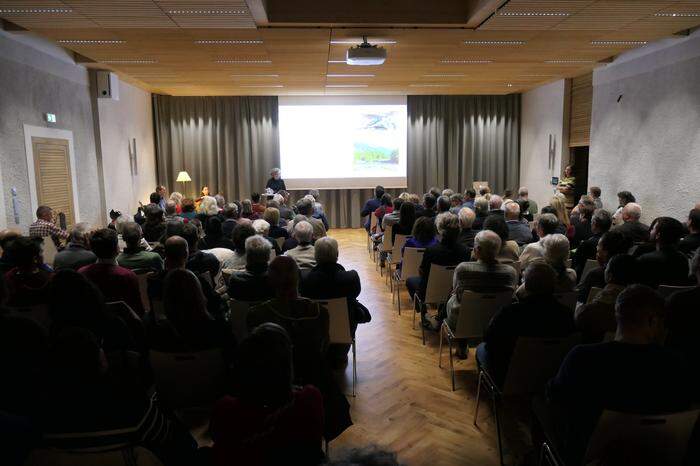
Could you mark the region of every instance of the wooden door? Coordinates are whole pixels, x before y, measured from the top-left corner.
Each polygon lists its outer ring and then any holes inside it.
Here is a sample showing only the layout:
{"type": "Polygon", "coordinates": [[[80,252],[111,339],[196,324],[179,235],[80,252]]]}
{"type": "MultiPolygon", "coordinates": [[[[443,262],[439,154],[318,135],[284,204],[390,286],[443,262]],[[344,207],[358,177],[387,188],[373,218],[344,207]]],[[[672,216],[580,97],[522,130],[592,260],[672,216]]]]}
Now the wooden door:
{"type": "Polygon", "coordinates": [[[69,227],[75,224],[75,216],[73,199],[72,182],[68,140],[63,139],[32,137],[32,141],[35,175],[36,188],[38,205],[45,205],[52,208],[56,217],[62,212],[66,218],[66,226],[69,227]]]}

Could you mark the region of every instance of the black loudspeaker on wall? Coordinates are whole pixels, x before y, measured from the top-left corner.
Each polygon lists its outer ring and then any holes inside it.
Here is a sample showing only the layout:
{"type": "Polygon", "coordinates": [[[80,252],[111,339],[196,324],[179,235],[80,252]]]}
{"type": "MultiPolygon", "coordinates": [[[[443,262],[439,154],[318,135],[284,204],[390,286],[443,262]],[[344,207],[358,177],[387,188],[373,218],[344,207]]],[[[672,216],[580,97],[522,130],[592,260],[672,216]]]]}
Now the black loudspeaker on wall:
{"type": "Polygon", "coordinates": [[[103,98],[115,100],[119,100],[119,79],[117,75],[111,72],[101,70],[96,72],[97,82],[97,98],[103,98]]]}

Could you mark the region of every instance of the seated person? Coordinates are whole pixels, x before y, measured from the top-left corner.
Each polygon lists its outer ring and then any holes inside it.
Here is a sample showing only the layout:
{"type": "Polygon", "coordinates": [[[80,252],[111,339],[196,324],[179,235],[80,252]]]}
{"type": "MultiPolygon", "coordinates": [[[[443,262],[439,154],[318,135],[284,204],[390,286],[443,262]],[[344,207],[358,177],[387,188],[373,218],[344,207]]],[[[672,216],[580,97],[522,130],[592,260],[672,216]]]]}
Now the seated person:
{"type": "Polygon", "coordinates": [[[222,226],[223,238],[231,238],[233,230],[238,222],[238,206],[234,203],[230,203],[223,208],[222,212],[223,220],[222,226]]]}
{"type": "MultiPolygon", "coordinates": [[[[573,291],[576,285],[576,274],[573,269],[567,268],[566,263],[569,256],[569,241],[563,234],[553,234],[545,237],[542,241],[544,248],[544,256],[541,258],[554,269],[556,273],[556,279],[554,289],[554,293],[564,293],[573,291]]],[[[518,298],[523,298],[527,293],[523,283],[518,289],[517,294],[518,298]]],[[[531,264],[538,260],[533,260],[531,264]]]]}
{"type": "Polygon", "coordinates": [[[251,194],[252,207],[252,211],[256,214],[261,215],[265,211],[267,198],[266,196],[261,196],[261,194],[255,192],[251,194]]]}
{"type": "Polygon", "coordinates": [[[370,226],[371,216],[374,212],[380,205],[380,201],[385,191],[383,187],[378,185],[374,190],[374,197],[366,201],[360,213],[362,217],[366,217],[367,219],[364,224],[365,229],[369,232],[370,226]]]}
{"type": "MultiPolygon", "coordinates": [[[[438,244],[437,236],[437,232],[434,219],[429,217],[417,217],[414,223],[411,236],[408,237],[402,249],[402,256],[405,249],[408,248],[415,248],[424,249],[438,244]]],[[[399,264],[397,268],[401,269],[401,264],[399,264]]]]}
{"type": "Polygon", "coordinates": [[[280,211],[276,208],[268,207],[263,215],[263,219],[269,223],[270,227],[269,231],[268,236],[276,240],[278,238],[282,238],[286,239],[289,238],[289,234],[287,230],[280,225],[280,211]]]}
{"type": "MultiPolygon", "coordinates": [[[[394,227],[399,222],[400,218],[400,210],[404,202],[404,200],[400,197],[395,197],[392,202],[392,206],[393,208],[391,213],[388,213],[382,217],[382,222],[381,224],[382,230],[386,230],[386,228],[390,226],[394,227]]],[[[393,236],[393,229],[392,234],[393,236]]]]}
{"type": "Polygon", "coordinates": [[[205,226],[205,236],[198,241],[197,246],[198,250],[207,250],[217,248],[223,248],[231,250],[235,249],[234,245],[230,237],[225,237],[223,233],[222,222],[217,216],[212,216],[207,219],[205,226]]]}
{"type": "Polygon", "coordinates": [[[582,241],[586,240],[593,234],[592,229],[592,217],[596,209],[595,203],[590,196],[585,195],[581,197],[579,202],[577,212],[572,213],[570,220],[571,224],[574,228],[574,234],[571,243],[571,248],[576,249],[582,241]]]}
{"type": "Polygon", "coordinates": [[[212,254],[198,250],[197,245],[199,237],[197,227],[190,223],[183,225],[179,233],[187,241],[188,247],[188,256],[186,264],[186,268],[197,275],[205,273],[209,273],[212,280],[219,274],[220,268],[219,260],[212,254]]]}
{"type": "MultiPolygon", "coordinates": [[[[692,367],[697,368],[700,363],[700,347],[697,343],[700,337],[700,314],[697,308],[700,301],[700,248],[695,253],[691,262],[691,273],[695,276],[697,286],[689,290],[679,291],[671,295],[666,301],[666,327],[669,333],[664,346],[677,350],[683,354],[692,367]]],[[[694,374],[695,384],[695,401],[700,400],[700,374],[696,370],[694,374]]]]}
{"type": "Polygon", "coordinates": [[[599,267],[590,271],[575,288],[578,293],[577,302],[585,303],[592,287],[605,288],[605,282],[604,271],[609,260],[614,256],[620,254],[627,254],[632,245],[631,239],[626,235],[619,231],[612,229],[601,236],[596,248],[596,257],[599,267]]]}
{"type": "MultiPolygon", "coordinates": [[[[399,210],[398,221],[392,225],[392,243],[393,245],[397,234],[408,236],[412,234],[413,229],[416,219],[416,214],[415,205],[409,202],[402,202],[399,210]]],[[[400,198],[395,198],[400,201],[400,198]]]]}
{"type": "Polygon", "coordinates": [[[207,301],[204,295],[200,281],[191,271],[180,268],[168,271],[165,277],[162,289],[164,316],[157,316],[149,322],[148,331],[150,348],[155,350],[169,352],[189,352],[220,348],[224,350],[225,357],[230,358],[235,344],[230,325],[225,322],[216,320],[207,310],[207,301]]]}
{"type": "Polygon", "coordinates": [[[96,262],[97,258],[94,253],[90,251],[88,238],[89,234],[89,225],[86,223],[78,223],[72,228],[67,246],[63,250],[58,252],[54,258],[53,268],[57,271],[63,269],[69,269],[76,270],[83,266],[96,262]]]}
{"type": "Polygon", "coordinates": [[[535,261],[530,264],[524,273],[525,296],[515,303],[509,305],[497,312],[491,320],[484,334],[484,341],[477,349],[477,363],[491,375],[498,386],[503,386],[513,351],[519,337],[554,338],[568,336],[574,332],[574,325],[571,313],[566,307],[558,303],[553,295],[556,289],[557,275],[555,269],[543,261],[535,261]]]}
{"type": "Polygon", "coordinates": [[[7,288],[7,305],[11,307],[29,307],[47,304],[47,294],[48,286],[53,274],[41,267],[43,263],[42,244],[42,238],[31,238],[22,236],[13,240],[8,246],[9,261],[16,266],[5,273],[4,278],[7,288]]]}
{"type": "Polygon", "coordinates": [[[313,240],[315,240],[326,235],[327,230],[322,221],[314,217],[313,218],[314,210],[314,204],[311,199],[304,197],[297,202],[297,208],[299,215],[304,216],[306,221],[312,226],[313,234],[313,240]]]}
{"type": "Polygon", "coordinates": [[[464,199],[461,193],[454,193],[449,197],[451,206],[450,208],[450,212],[456,215],[458,215],[464,203],[464,199]]]}
{"type": "Polygon", "coordinates": [[[258,219],[254,221],[252,225],[257,235],[259,235],[266,239],[270,244],[272,248],[275,252],[275,256],[283,254],[276,239],[271,238],[269,235],[270,229],[270,224],[266,220],[262,219],[258,219]]]}
{"type": "Polygon", "coordinates": [[[629,202],[622,209],[621,216],[623,223],[614,227],[613,229],[620,231],[629,237],[633,243],[642,243],[649,240],[650,233],[650,229],[648,225],[642,223],[640,220],[642,213],[641,205],[633,202],[629,202]]]}
{"type": "Polygon", "coordinates": [[[501,240],[501,250],[497,256],[497,260],[502,263],[512,263],[519,260],[519,246],[515,241],[509,240],[509,230],[505,219],[503,215],[490,214],[483,224],[483,230],[488,230],[493,231],[498,234],[501,240]]]}
{"type": "Polygon", "coordinates": [[[106,451],[131,446],[142,446],[153,452],[163,463],[182,466],[195,464],[196,443],[187,430],[174,419],[169,418],[159,408],[154,396],[149,398],[140,387],[113,377],[98,338],[85,328],[64,328],[56,335],[50,353],[50,366],[46,400],[40,400],[41,406],[38,410],[44,432],[44,443],[46,447],[62,450],[79,450],[106,451]]]}
{"type": "MultiPolygon", "coordinates": [[[[382,225],[382,221],[384,216],[393,212],[393,204],[391,195],[385,192],[380,200],[380,205],[373,213],[374,216],[377,217],[377,225],[382,225]]],[[[381,232],[380,228],[377,226],[375,231],[370,232],[377,234],[381,232]]]]}
{"type": "Polygon", "coordinates": [[[293,385],[292,342],[284,328],[272,323],[266,323],[256,327],[240,346],[234,367],[236,396],[225,396],[215,404],[211,417],[210,428],[213,441],[212,466],[227,466],[234,464],[256,466],[280,464],[318,464],[323,456],[321,449],[321,441],[323,433],[323,400],[320,391],[311,385],[297,387],[293,385]]]}
{"type": "Polygon", "coordinates": [[[572,268],[576,271],[578,280],[581,280],[587,260],[595,260],[597,244],[603,234],[610,230],[612,223],[612,216],[608,211],[601,209],[594,210],[591,220],[591,236],[579,243],[572,257],[572,268]]]}
{"type": "Polygon", "coordinates": [[[195,201],[188,198],[184,198],[181,203],[181,213],[178,215],[186,221],[190,221],[196,219],[196,212],[195,201]]]}
{"type": "Polygon", "coordinates": [[[11,229],[5,229],[0,232],[0,247],[2,250],[2,254],[0,257],[0,274],[4,275],[4,274],[16,266],[11,259],[9,252],[11,243],[16,239],[22,236],[21,232],[19,230],[11,229]]]}
{"type": "Polygon", "coordinates": [[[511,201],[505,205],[505,218],[509,233],[508,240],[517,242],[518,247],[531,242],[532,242],[532,234],[528,223],[522,220],[521,216],[520,207],[518,203],[511,201]]]}
{"type": "Polygon", "coordinates": [[[588,345],[579,345],[572,349],[563,362],[556,377],[549,382],[547,393],[551,409],[561,413],[561,425],[556,426],[557,430],[564,434],[568,453],[567,464],[580,464],[588,441],[603,410],[640,414],[654,414],[678,412],[689,408],[691,397],[690,370],[683,359],[674,352],[659,345],[663,334],[663,318],[664,300],[652,289],[642,285],[632,285],[619,294],[616,303],[617,334],[614,341],[588,345]]]}
{"type": "Polygon", "coordinates": [[[406,280],[406,286],[409,293],[412,296],[417,293],[420,299],[424,299],[430,273],[430,269],[433,264],[441,266],[452,266],[469,260],[470,252],[462,245],[457,242],[460,230],[459,223],[457,216],[448,212],[437,215],[435,222],[437,231],[441,238],[440,242],[425,249],[419,269],[420,276],[416,277],[408,277],[406,280]]]}
{"type": "Polygon", "coordinates": [[[136,222],[129,222],[121,226],[122,238],[126,244],[125,248],[116,258],[117,263],[121,266],[131,270],[140,269],[145,269],[157,272],[163,270],[163,261],[159,254],[146,250],[141,246],[142,232],[141,228],[136,222]]]}
{"type": "Polygon", "coordinates": [[[662,217],[657,220],[651,235],[655,242],[656,250],[638,257],[637,262],[639,269],[639,278],[641,283],[654,287],[661,285],[682,286],[689,284],[688,258],[677,248],[683,233],[683,227],[680,221],[669,217],[662,217]]]}
{"type": "MultiPolygon", "coordinates": [[[[473,255],[474,261],[461,263],[456,267],[453,278],[453,290],[446,306],[447,314],[446,321],[451,329],[456,330],[461,304],[462,295],[466,291],[481,293],[508,291],[514,292],[518,279],[517,273],[513,267],[497,262],[497,255],[501,248],[501,239],[495,232],[488,230],[482,230],[475,236],[473,255]]],[[[459,342],[456,354],[459,358],[463,359],[467,357],[466,342],[459,342]]]]}
{"type": "Polygon", "coordinates": [[[449,212],[451,207],[450,198],[449,196],[442,195],[437,198],[436,203],[436,209],[437,215],[444,212],[449,212]]]}
{"type": "Polygon", "coordinates": [[[266,301],[274,296],[274,291],[270,285],[268,278],[268,266],[270,258],[271,247],[270,242],[258,234],[245,239],[245,251],[246,265],[245,270],[232,272],[229,282],[227,294],[232,298],[239,301],[250,302],[266,301]]]}
{"type": "Polygon", "coordinates": [[[483,223],[489,214],[489,202],[487,198],[483,197],[477,197],[474,202],[475,219],[472,227],[473,229],[479,231],[483,229],[483,223]]]}
{"type": "Polygon", "coordinates": [[[53,210],[47,206],[39,206],[36,211],[37,220],[29,226],[29,238],[43,238],[50,237],[58,248],[60,244],[61,240],[66,240],[69,236],[68,232],[56,226],[53,215],[53,210]]]}
{"type": "Polygon", "coordinates": [[[320,192],[316,189],[311,189],[305,197],[309,199],[312,203],[313,207],[313,212],[312,217],[321,221],[327,233],[330,228],[329,222],[325,214],[323,206],[319,201],[320,197],[320,192]]]}
{"type": "Polygon", "coordinates": [[[689,234],[684,237],[679,244],[679,250],[688,256],[692,256],[693,253],[700,248],[700,209],[694,209],[690,211],[688,219],[688,226],[689,234]]]}
{"type": "Polygon", "coordinates": [[[232,262],[229,267],[232,270],[238,270],[240,271],[245,270],[246,265],[245,248],[246,239],[256,234],[251,222],[246,221],[238,224],[234,229],[232,238],[234,246],[234,252],[235,256],[232,260],[232,262]]]}
{"type": "Polygon", "coordinates": [[[158,205],[150,204],[144,208],[145,217],[145,221],[143,225],[143,236],[148,243],[159,242],[165,231],[165,227],[164,214],[158,205]]]}
{"type": "MultiPolygon", "coordinates": [[[[316,300],[323,299],[346,298],[351,333],[354,337],[357,324],[368,322],[371,318],[367,310],[357,300],[361,291],[360,275],[354,270],[346,271],[344,267],[338,263],[338,243],[334,238],[325,237],[317,240],[314,246],[314,251],[316,266],[311,269],[302,271],[300,290],[300,294],[305,297],[316,300]]],[[[332,358],[336,359],[339,363],[347,362],[347,355],[350,345],[337,345],[343,348],[335,348],[333,344],[330,349],[332,358]]]]}
{"type": "Polygon", "coordinates": [[[599,294],[591,301],[577,308],[575,314],[575,322],[577,327],[582,334],[585,342],[601,342],[607,332],[615,332],[617,324],[615,317],[615,303],[618,296],[627,286],[636,282],[637,273],[635,260],[632,256],[625,254],[618,254],[609,260],[605,270],[605,286],[599,294]]]}
{"type": "Polygon", "coordinates": [[[294,229],[292,234],[298,243],[298,246],[285,252],[283,255],[294,259],[300,269],[310,269],[316,266],[314,247],[312,243],[313,235],[313,228],[311,224],[304,220],[305,221],[295,222],[294,229]]]}
{"type": "Polygon", "coordinates": [[[138,279],[135,273],[128,269],[117,265],[116,258],[118,254],[118,244],[117,233],[110,229],[102,229],[94,231],[90,238],[91,247],[97,258],[97,263],[81,267],[78,271],[98,287],[104,296],[106,302],[124,301],[139,316],[143,316],[144,310],[141,298],[138,279]]]}
{"type": "Polygon", "coordinates": [[[458,217],[460,224],[460,233],[458,238],[458,242],[470,250],[474,248],[474,239],[478,231],[472,228],[476,217],[474,211],[468,207],[462,207],[459,211],[458,217]]]}
{"type": "Polygon", "coordinates": [[[240,218],[244,219],[253,220],[259,218],[259,214],[253,211],[253,202],[249,199],[245,199],[241,201],[241,211],[240,218]]]}
{"type": "Polygon", "coordinates": [[[540,239],[536,242],[526,245],[519,257],[519,261],[521,262],[521,270],[524,270],[529,264],[533,260],[544,257],[544,246],[543,239],[547,236],[556,233],[559,223],[559,221],[555,214],[548,213],[542,213],[539,217],[536,223],[536,235],[540,239]]]}
{"type": "Polygon", "coordinates": [[[489,215],[495,215],[500,217],[504,217],[503,204],[503,199],[500,195],[492,194],[489,199],[489,215]]]}
{"type": "Polygon", "coordinates": [[[420,209],[417,209],[417,217],[427,217],[433,220],[437,214],[436,209],[436,197],[430,193],[426,193],[423,197],[423,203],[420,209]]]}

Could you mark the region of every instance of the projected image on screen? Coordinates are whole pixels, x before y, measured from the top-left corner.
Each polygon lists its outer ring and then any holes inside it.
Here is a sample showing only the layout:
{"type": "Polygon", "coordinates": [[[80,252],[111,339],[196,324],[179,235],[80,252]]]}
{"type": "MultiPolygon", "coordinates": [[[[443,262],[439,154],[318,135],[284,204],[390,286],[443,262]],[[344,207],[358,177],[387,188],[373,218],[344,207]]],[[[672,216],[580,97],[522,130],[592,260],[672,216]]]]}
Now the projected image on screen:
{"type": "Polygon", "coordinates": [[[368,188],[380,184],[390,187],[406,187],[406,104],[312,104],[298,104],[298,99],[292,104],[286,104],[281,98],[279,110],[281,169],[288,189],[335,188],[368,188]]]}

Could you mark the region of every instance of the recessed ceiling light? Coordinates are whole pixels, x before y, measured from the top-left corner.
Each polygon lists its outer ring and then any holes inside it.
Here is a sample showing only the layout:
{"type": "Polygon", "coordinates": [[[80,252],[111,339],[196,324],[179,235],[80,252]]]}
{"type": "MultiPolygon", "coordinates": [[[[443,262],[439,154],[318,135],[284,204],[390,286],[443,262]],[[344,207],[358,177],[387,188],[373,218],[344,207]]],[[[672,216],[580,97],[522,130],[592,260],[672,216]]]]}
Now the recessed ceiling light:
{"type": "Polygon", "coordinates": [[[521,74],[523,75],[519,75],[519,77],[553,77],[556,75],[548,74],[521,74]]]}
{"type": "Polygon", "coordinates": [[[273,62],[271,60],[263,59],[220,59],[215,61],[216,63],[223,64],[268,64],[273,62]]]}
{"type": "Polygon", "coordinates": [[[328,63],[333,64],[346,64],[346,60],[328,60],[328,63]]]}
{"type": "Polygon", "coordinates": [[[596,46],[644,46],[649,43],[646,41],[624,40],[595,40],[591,41],[591,45],[596,46]]]}
{"type": "Polygon", "coordinates": [[[147,59],[109,59],[105,60],[99,60],[103,63],[116,64],[152,64],[157,63],[157,60],[147,59]]]}
{"type": "Polygon", "coordinates": [[[259,77],[264,77],[275,78],[279,77],[279,74],[233,74],[232,77],[237,78],[259,77]]]}
{"type": "MultiPolygon", "coordinates": [[[[362,39],[344,39],[342,40],[331,40],[328,42],[332,45],[339,45],[344,44],[353,45],[363,43],[362,39]]],[[[368,37],[367,42],[374,44],[395,44],[398,42],[394,40],[380,40],[382,39],[374,40],[368,37]]]]}
{"type": "Polygon", "coordinates": [[[409,84],[409,87],[450,87],[451,85],[452,84],[434,83],[428,83],[424,84],[420,83],[417,83],[413,84],[409,84]]]}
{"type": "Polygon", "coordinates": [[[515,45],[517,46],[525,44],[525,41],[519,40],[466,40],[463,42],[467,45],[479,45],[492,46],[511,45],[515,45]]]}
{"type": "Polygon", "coordinates": [[[439,73],[435,74],[424,74],[421,76],[426,77],[464,77],[465,75],[466,74],[458,73],[454,74],[446,73],[439,73]]]}
{"type": "Polygon", "coordinates": [[[511,83],[507,83],[506,86],[510,88],[511,87],[513,87],[513,84],[511,83]]]}
{"type": "Polygon", "coordinates": [[[73,10],[68,8],[6,8],[4,9],[0,9],[0,14],[61,14],[72,13],[73,10]]]}
{"type": "Polygon", "coordinates": [[[243,84],[245,85],[239,85],[239,87],[248,88],[282,88],[285,86],[280,84],[264,85],[258,85],[250,84],[252,85],[247,85],[243,84]]]}
{"type": "Polygon", "coordinates": [[[240,10],[218,9],[183,9],[181,10],[170,10],[166,13],[173,15],[243,15],[249,13],[245,10],[240,10]]]}
{"type": "Polygon", "coordinates": [[[543,63],[552,64],[578,64],[593,63],[593,60],[573,59],[559,59],[555,60],[547,60],[543,63]]]}
{"type": "Polygon", "coordinates": [[[670,13],[666,13],[660,12],[662,13],[656,13],[655,16],[660,17],[700,17],[700,12],[690,12],[670,13]]]}
{"type": "Polygon", "coordinates": [[[56,41],[61,44],[76,45],[109,45],[122,44],[127,41],[121,40],[117,40],[95,39],[65,39],[56,41]]]}
{"type": "Polygon", "coordinates": [[[328,84],[324,86],[327,88],[361,88],[368,87],[368,85],[366,84],[342,84],[334,85],[328,84]]]}
{"type": "Polygon", "coordinates": [[[565,17],[571,14],[567,12],[553,11],[536,12],[530,11],[508,11],[506,12],[501,12],[497,13],[501,16],[516,17],[565,17]]]}
{"type": "Polygon", "coordinates": [[[362,78],[369,77],[375,77],[375,74],[326,74],[326,77],[331,78],[349,78],[364,77],[362,78]]]}
{"type": "Polygon", "coordinates": [[[209,39],[207,40],[195,40],[194,43],[200,45],[253,45],[262,44],[263,41],[259,39],[220,39],[222,40],[214,39],[209,39]]]}
{"type": "Polygon", "coordinates": [[[471,59],[444,59],[440,61],[442,62],[440,63],[450,64],[488,64],[493,63],[493,60],[471,59]]]}

